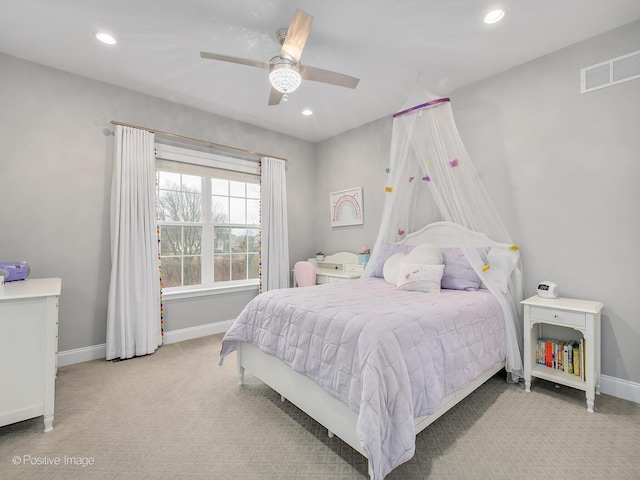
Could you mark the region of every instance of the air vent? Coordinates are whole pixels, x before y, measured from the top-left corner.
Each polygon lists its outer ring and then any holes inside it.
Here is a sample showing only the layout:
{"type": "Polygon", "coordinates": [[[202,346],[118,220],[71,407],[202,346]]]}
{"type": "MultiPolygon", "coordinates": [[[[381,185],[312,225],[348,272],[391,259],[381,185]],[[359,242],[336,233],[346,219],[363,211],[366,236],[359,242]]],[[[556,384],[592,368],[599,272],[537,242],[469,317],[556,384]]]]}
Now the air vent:
{"type": "Polygon", "coordinates": [[[632,53],[625,55],[594,65],[581,69],[581,93],[586,93],[590,91],[610,86],[627,81],[640,78],[640,50],[632,53]]]}

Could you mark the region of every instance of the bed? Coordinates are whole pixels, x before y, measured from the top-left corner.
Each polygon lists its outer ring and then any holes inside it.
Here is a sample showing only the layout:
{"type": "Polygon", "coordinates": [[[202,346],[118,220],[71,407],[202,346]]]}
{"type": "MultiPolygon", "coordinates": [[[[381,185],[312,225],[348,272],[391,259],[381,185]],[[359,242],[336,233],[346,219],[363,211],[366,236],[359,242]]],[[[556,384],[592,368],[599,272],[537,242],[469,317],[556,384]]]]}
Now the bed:
{"type": "MultiPolygon", "coordinates": [[[[381,278],[364,278],[340,283],[277,290],[263,293],[252,300],[236,320],[223,339],[220,362],[232,351],[237,350],[238,383],[242,385],[245,369],[325,427],[330,436],[336,435],[368,459],[369,476],[373,480],[380,480],[394,468],[414,456],[416,435],[503,368],[505,364],[505,325],[499,303],[489,291],[441,290],[440,294],[400,290],[381,278]]],[[[407,237],[401,244],[414,246],[426,243],[443,247],[459,247],[461,226],[438,221],[407,237]]],[[[475,232],[464,241],[466,247],[509,248],[475,232]]]]}

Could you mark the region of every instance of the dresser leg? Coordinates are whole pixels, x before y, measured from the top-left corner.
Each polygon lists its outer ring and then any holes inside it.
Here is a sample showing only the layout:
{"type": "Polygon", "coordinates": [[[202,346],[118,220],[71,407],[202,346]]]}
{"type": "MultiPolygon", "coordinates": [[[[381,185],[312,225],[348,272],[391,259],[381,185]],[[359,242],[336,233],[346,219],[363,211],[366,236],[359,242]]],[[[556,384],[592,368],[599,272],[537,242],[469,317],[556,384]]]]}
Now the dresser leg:
{"type": "Polygon", "coordinates": [[[528,380],[525,379],[525,392],[529,392],[531,391],[530,389],[531,385],[531,381],[530,379],[528,380]]]}
{"type": "Polygon", "coordinates": [[[53,424],[54,416],[52,415],[46,415],[48,416],[44,416],[44,423],[45,427],[44,432],[47,433],[53,430],[53,424]]]}

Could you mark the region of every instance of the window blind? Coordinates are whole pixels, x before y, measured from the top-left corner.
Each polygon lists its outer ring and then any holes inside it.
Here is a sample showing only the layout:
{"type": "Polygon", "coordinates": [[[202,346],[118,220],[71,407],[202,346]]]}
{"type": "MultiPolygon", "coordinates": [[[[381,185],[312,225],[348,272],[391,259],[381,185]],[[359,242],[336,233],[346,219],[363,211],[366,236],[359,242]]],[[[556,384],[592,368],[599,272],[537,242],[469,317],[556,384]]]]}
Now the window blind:
{"type": "Polygon", "coordinates": [[[251,183],[260,183],[260,166],[257,161],[228,157],[221,155],[164,144],[156,143],[156,168],[162,170],[223,179],[251,183]]]}

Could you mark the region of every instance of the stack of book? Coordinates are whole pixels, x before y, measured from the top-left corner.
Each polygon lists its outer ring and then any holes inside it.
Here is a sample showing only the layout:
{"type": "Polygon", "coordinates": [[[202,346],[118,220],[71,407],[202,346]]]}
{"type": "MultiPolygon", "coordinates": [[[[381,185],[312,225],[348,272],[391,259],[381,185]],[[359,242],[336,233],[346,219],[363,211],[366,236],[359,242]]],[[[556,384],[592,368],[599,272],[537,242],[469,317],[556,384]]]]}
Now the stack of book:
{"type": "Polygon", "coordinates": [[[580,377],[583,381],[586,379],[584,337],[579,340],[564,341],[553,339],[540,338],[537,342],[536,351],[536,364],[562,371],[580,377]]]}

